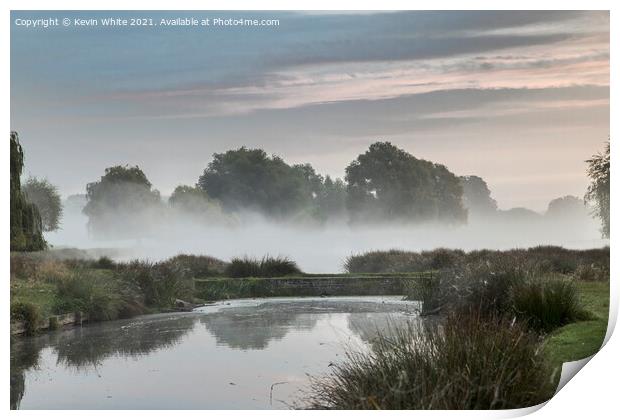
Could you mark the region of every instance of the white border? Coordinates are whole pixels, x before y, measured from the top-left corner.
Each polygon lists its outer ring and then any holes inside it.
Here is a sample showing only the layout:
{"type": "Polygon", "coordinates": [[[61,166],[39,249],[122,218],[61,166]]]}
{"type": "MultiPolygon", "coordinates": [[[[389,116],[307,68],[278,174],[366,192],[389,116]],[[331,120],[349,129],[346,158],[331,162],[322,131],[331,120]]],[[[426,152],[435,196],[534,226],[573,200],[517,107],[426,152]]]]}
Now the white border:
{"type": "MultiPolygon", "coordinates": [[[[525,0],[517,1],[422,1],[384,0],[374,3],[369,1],[299,0],[294,3],[282,0],[240,1],[213,0],[208,2],[193,0],[177,0],[173,3],[161,1],[140,2],[125,0],[94,0],[87,2],[72,0],[50,2],[42,0],[30,1],[5,0],[3,4],[2,55],[5,59],[0,67],[4,95],[2,103],[4,132],[8,134],[10,127],[9,117],[10,101],[10,68],[8,64],[10,53],[10,10],[170,10],[172,5],[177,10],[403,10],[411,9],[444,10],[484,9],[499,10],[525,9],[534,10],[611,10],[611,68],[616,70],[614,47],[617,43],[616,16],[613,6],[616,2],[599,0],[558,2],[525,0]]],[[[618,390],[620,344],[617,335],[611,335],[618,311],[618,269],[616,264],[618,253],[612,245],[611,289],[610,326],[607,344],[574,379],[569,382],[544,408],[532,414],[532,418],[560,418],[565,419],[580,418],[610,418],[618,414],[618,390]]],[[[9,268],[9,204],[8,178],[0,184],[0,196],[4,198],[0,218],[6,222],[0,224],[3,237],[0,253],[5,282],[2,297],[2,335],[5,339],[2,349],[4,380],[5,409],[11,416],[27,418],[44,415],[48,419],[82,418],[85,414],[92,418],[106,418],[110,415],[125,417],[143,415],[155,418],[168,418],[172,416],[181,416],[189,418],[202,418],[214,415],[219,419],[246,416],[259,419],[283,418],[292,415],[303,417],[323,416],[332,418],[349,417],[363,418],[376,417],[377,413],[369,412],[300,412],[212,411],[158,412],[140,413],[129,411],[92,411],[85,413],[80,411],[8,411],[9,380],[9,340],[9,292],[8,288],[9,268]]],[[[499,411],[455,412],[380,412],[381,417],[418,418],[492,418],[515,417],[531,413],[534,409],[499,411]]],[[[617,99],[616,78],[611,71],[611,116],[617,99]]],[[[5,177],[9,175],[9,155],[5,147],[1,166],[5,177]]],[[[612,194],[611,205],[612,210],[619,208],[617,194],[612,194]]],[[[612,220],[612,237],[616,238],[620,231],[612,220]]],[[[617,148],[612,145],[612,161],[617,162],[617,148]]],[[[618,185],[618,174],[612,172],[612,186],[618,185]]],[[[611,118],[610,134],[617,123],[611,118]]]]}

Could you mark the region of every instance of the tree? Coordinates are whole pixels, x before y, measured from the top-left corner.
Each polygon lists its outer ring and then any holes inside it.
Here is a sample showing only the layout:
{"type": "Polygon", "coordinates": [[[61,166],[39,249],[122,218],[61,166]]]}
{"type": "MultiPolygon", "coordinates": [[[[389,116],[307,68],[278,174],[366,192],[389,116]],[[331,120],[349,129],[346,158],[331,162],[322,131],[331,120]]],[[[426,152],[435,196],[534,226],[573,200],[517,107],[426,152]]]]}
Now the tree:
{"type": "Polygon", "coordinates": [[[172,208],[181,212],[185,215],[191,217],[201,219],[205,221],[223,221],[226,217],[222,214],[222,210],[219,202],[210,198],[201,188],[184,185],[178,185],[175,189],[167,202],[172,208]]]}
{"type": "Polygon", "coordinates": [[[463,176],[459,177],[460,183],[463,189],[463,206],[467,209],[470,216],[485,216],[493,214],[497,211],[497,202],[491,197],[491,193],[486,182],[481,177],[473,175],[468,176],[463,176]]]}
{"type": "Polygon", "coordinates": [[[10,134],[10,247],[11,251],[38,251],[46,248],[46,244],[42,234],[42,224],[41,217],[37,208],[34,204],[28,202],[21,188],[21,176],[24,164],[24,154],[17,132],[12,131],[10,134]]]}
{"type": "Polygon", "coordinates": [[[347,191],[345,183],[341,179],[337,178],[334,181],[329,175],[325,177],[319,192],[317,199],[319,210],[324,219],[335,218],[343,218],[346,214],[346,203],[347,191]]]}
{"type": "Polygon", "coordinates": [[[594,209],[594,214],[601,220],[602,226],[601,232],[605,238],[609,238],[610,234],[610,141],[608,140],[606,146],[605,152],[593,155],[591,159],[587,160],[588,165],[587,174],[591,181],[584,198],[586,202],[592,202],[594,209]]]}
{"type": "Polygon", "coordinates": [[[28,201],[36,205],[41,216],[42,222],[42,227],[43,231],[48,232],[54,231],[59,228],[63,210],[61,199],[56,186],[52,185],[47,179],[39,179],[35,177],[30,177],[23,186],[23,191],[28,201]]]}
{"type": "Polygon", "coordinates": [[[142,170],[137,166],[132,167],[126,166],[116,166],[105,169],[105,174],[98,181],[87,184],[87,202],[82,212],[89,217],[88,225],[91,232],[98,236],[109,237],[133,237],[143,234],[148,227],[150,223],[157,223],[158,212],[161,208],[160,194],[157,190],[153,190],[151,184],[142,170]]]}
{"type": "Polygon", "coordinates": [[[457,177],[442,165],[419,159],[387,142],[377,142],[372,145],[346,168],[347,196],[347,207],[354,221],[364,220],[409,221],[413,222],[432,221],[465,222],[467,217],[467,212],[462,204],[463,189],[457,177]]]}
{"type": "Polygon", "coordinates": [[[250,149],[242,148],[213,155],[213,159],[198,180],[198,186],[211,197],[220,200],[225,209],[229,210],[252,209],[273,217],[288,217],[293,216],[313,205],[314,193],[313,186],[316,182],[316,175],[310,165],[302,165],[290,166],[276,155],[268,156],[263,149],[250,149]]]}
{"type": "Polygon", "coordinates": [[[546,217],[552,220],[573,219],[584,219],[589,217],[588,213],[588,209],[585,202],[577,197],[570,195],[557,198],[550,201],[548,208],[545,214],[546,217]]]}

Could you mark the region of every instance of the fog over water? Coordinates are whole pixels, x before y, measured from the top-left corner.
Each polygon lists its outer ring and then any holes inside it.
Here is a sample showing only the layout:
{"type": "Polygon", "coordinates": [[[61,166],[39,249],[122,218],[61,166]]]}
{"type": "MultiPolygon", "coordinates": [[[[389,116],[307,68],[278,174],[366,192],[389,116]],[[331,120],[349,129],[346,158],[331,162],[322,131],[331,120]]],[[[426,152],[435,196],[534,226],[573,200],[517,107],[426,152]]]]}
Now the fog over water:
{"type": "Polygon", "coordinates": [[[418,251],[444,247],[468,250],[484,248],[505,249],[543,245],[556,245],[577,249],[607,246],[610,241],[601,239],[599,222],[587,214],[543,215],[523,209],[504,210],[485,217],[470,218],[468,225],[452,226],[434,224],[414,225],[350,225],[347,221],[307,224],[278,223],[254,213],[237,214],[232,221],[212,223],[196,220],[179,213],[155,214],[140,238],[118,240],[110,239],[98,239],[89,234],[87,227],[88,218],[82,214],[79,208],[66,206],[60,231],[46,234],[47,241],[55,247],[75,247],[84,249],[105,248],[105,253],[118,260],[137,258],[156,261],[182,253],[209,255],[226,260],[241,256],[261,257],[267,254],[287,256],[295,260],[305,272],[323,273],[343,271],[343,261],[348,255],[374,250],[400,249],[418,251]]]}

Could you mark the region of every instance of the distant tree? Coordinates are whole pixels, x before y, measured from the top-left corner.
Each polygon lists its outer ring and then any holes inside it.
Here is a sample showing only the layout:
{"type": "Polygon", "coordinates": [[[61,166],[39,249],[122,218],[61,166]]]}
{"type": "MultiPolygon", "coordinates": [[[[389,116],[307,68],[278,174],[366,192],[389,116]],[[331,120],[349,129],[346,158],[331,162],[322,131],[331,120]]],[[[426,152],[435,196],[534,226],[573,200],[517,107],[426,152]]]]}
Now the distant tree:
{"type": "Polygon", "coordinates": [[[73,194],[68,196],[67,196],[63,204],[63,208],[65,212],[77,212],[81,213],[83,209],[87,203],[87,194],[73,194]]]}
{"type": "Polygon", "coordinates": [[[594,209],[594,214],[601,220],[602,226],[601,230],[604,237],[609,238],[610,234],[610,140],[607,141],[605,152],[594,155],[591,159],[587,160],[588,166],[587,173],[591,181],[585,196],[585,201],[593,203],[594,209]]]}
{"type": "Polygon", "coordinates": [[[41,216],[42,222],[42,227],[43,231],[48,232],[54,231],[59,228],[63,210],[61,199],[56,186],[52,185],[47,179],[39,179],[35,177],[30,177],[23,186],[23,191],[28,201],[36,205],[41,216]]]}
{"type": "Polygon", "coordinates": [[[419,159],[387,142],[377,142],[372,145],[346,168],[347,196],[347,207],[354,221],[371,219],[390,221],[394,220],[415,222],[435,220],[439,221],[466,222],[467,212],[462,203],[463,189],[457,177],[442,165],[419,159]]]}
{"type": "Polygon", "coordinates": [[[346,201],[347,193],[346,184],[341,179],[337,178],[334,181],[330,176],[326,176],[323,182],[317,198],[319,210],[324,219],[335,218],[343,218],[346,214],[346,201]]]}
{"type": "Polygon", "coordinates": [[[292,216],[313,206],[314,194],[313,185],[316,181],[314,171],[309,165],[290,166],[277,156],[268,156],[263,149],[248,149],[243,147],[239,149],[213,155],[213,159],[198,180],[198,186],[211,197],[220,200],[226,210],[252,209],[273,217],[283,217],[292,216]]]}
{"type": "Polygon", "coordinates": [[[553,220],[566,219],[575,219],[577,218],[582,219],[588,217],[588,209],[583,200],[571,195],[557,198],[550,201],[545,216],[553,220]]]}
{"type": "Polygon", "coordinates": [[[219,202],[210,198],[206,192],[199,187],[184,185],[179,185],[174,190],[168,201],[171,207],[182,211],[192,215],[208,217],[209,214],[216,212],[221,214],[221,208],[219,202]]]}
{"type": "Polygon", "coordinates": [[[527,223],[540,222],[544,220],[541,214],[530,209],[522,207],[517,207],[506,210],[498,210],[498,216],[507,223],[513,223],[518,222],[522,223],[525,222],[527,223]]]}
{"type": "Polygon", "coordinates": [[[21,188],[21,176],[24,164],[24,154],[17,132],[12,131],[10,134],[10,251],[36,251],[45,249],[47,245],[43,237],[42,232],[43,228],[40,214],[36,206],[26,199],[21,188]]]}
{"type": "Polygon", "coordinates": [[[498,209],[496,201],[491,196],[491,192],[488,187],[486,182],[479,176],[472,175],[470,176],[463,176],[459,177],[460,182],[463,189],[463,206],[467,209],[470,216],[484,216],[495,213],[498,209]]]}
{"type": "Polygon", "coordinates": [[[98,236],[119,237],[132,237],[141,236],[148,224],[153,222],[151,218],[153,211],[157,211],[161,203],[159,191],[152,189],[152,185],[142,170],[137,166],[115,166],[105,169],[105,173],[98,181],[90,183],[86,186],[87,194],[87,202],[82,212],[89,217],[88,225],[91,232],[98,236]]]}

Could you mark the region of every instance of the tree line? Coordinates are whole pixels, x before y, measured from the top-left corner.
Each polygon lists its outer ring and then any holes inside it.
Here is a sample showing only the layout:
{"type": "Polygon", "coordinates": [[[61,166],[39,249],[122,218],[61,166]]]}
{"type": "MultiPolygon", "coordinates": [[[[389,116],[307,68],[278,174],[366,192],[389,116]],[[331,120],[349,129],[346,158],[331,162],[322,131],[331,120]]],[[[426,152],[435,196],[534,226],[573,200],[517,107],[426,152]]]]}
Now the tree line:
{"type": "MultiPolygon", "coordinates": [[[[269,155],[263,150],[244,147],[215,154],[194,185],[177,185],[166,204],[139,166],[114,166],[106,169],[100,179],[86,185],[86,203],[82,211],[88,218],[89,228],[94,235],[110,236],[138,234],[146,221],[163,217],[166,211],[180,211],[184,217],[215,223],[225,221],[229,216],[246,212],[255,212],[277,221],[324,223],[331,220],[365,223],[397,222],[402,223],[438,222],[452,224],[464,224],[470,219],[487,217],[499,212],[486,182],[480,176],[457,176],[444,165],[417,158],[389,142],[375,142],[346,167],[344,179],[321,175],[309,164],[289,164],[277,155],[269,155]]],[[[584,199],[594,204],[596,214],[601,220],[605,237],[609,236],[609,141],[606,151],[588,160],[591,183],[584,199]]],[[[31,178],[26,182],[24,197],[35,203],[42,218],[41,230],[50,231],[58,228],[62,210],[57,189],[46,180],[31,178]]],[[[573,197],[564,197],[550,202],[549,212],[559,213],[559,209],[579,207],[584,201],[573,197]]]]}

